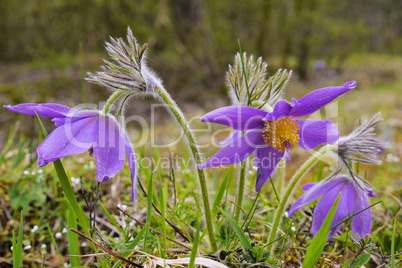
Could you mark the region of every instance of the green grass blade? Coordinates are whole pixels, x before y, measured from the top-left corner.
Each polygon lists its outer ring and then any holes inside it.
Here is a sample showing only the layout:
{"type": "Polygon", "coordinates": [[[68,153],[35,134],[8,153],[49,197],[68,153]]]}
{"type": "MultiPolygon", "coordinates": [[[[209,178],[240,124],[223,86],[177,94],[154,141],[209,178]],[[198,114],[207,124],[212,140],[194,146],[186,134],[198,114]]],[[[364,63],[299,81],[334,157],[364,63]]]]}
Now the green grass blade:
{"type": "MultiPolygon", "coordinates": [[[[149,229],[150,223],[147,223],[141,230],[137,235],[134,240],[132,240],[128,246],[125,248],[130,249],[134,249],[138,244],[142,238],[148,230],[149,229]]],[[[122,263],[121,259],[114,264],[113,268],[117,268],[122,263]]],[[[130,252],[125,252],[120,255],[125,258],[126,258],[132,253],[130,252]]]]}
{"type": "Polygon", "coordinates": [[[15,235],[13,231],[13,249],[12,253],[13,259],[13,268],[20,268],[22,265],[22,251],[23,231],[23,217],[22,212],[21,210],[21,214],[19,227],[17,240],[15,239],[15,235]]]}
{"type": "Polygon", "coordinates": [[[64,265],[64,261],[63,257],[60,252],[57,242],[56,242],[54,234],[49,225],[48,223],[46,226],[48,230],[50,237],[54,246],[56,250],[57,255],[59,259],[61,265],[64,265]]]}
{"type": "MultiPolygon", "coordinates": [[[[69,230],[67,234],[68,238],[68,246],[70,258],[70,264],[74,267],[78,266],[80,265],[80,261],[79,257],[70,255],[80,255],[79,240],[78,234],[75,233],[69,230]]],[[[68,209],[66,214],[67,218],[68,229],[77,229],[77,220],[74,212],[71,206],[67,201],[66,203],[68,209]]]]}
{"type": "Polygon", "coordinates": [[[391,249],[391,268],[394,268],[395,266],[395,241],[396,225],[396,218],[394,221],[392,234],[391,249]]]}
{"type": "Polygon", "coordinates": [[[232,217],[223,210],[221,208],[221,211],[222,213],[231,225],[235,232],[242,245],[244,249],[251,249],[251,245],[249,241],[241,229],[237,224],[232,217]]]}
{"type": "Polygon", "coordinates": [[[53,163],[57,173],[60,182],[64,193],[66,195],[67,199],[73,210],[77,218],[80,223],[81,227],[86,235],[90,236],[89,227],[89,221],[86,215],[77,201],[74,193],[66,173],[64,168],[60,160],[57,160],[53,162],[53,163]]]}
{"type": "Polygon", "coordinates": [[[191,253],[190,257],[189,268],[193,268],[194,266],[196,256],[197,258],[197,253],[200,240],[200,233],[201,225],[199,219],[197,222],[197,227],[194,239],[191,253]]]}
{"type": "Polygon", "coordinates": [[[97,203],[101,208],[112,225],[121,233],[123,232],[123,230],[117,222],[116,218],[111,215],[109,211],[101,201],[99,200],[97,203]]]}
{"type": "Polygon", "coordinates": [[[320,257],[327,241],[330,231],[330,227],[338,206],[339,200],[339,195],[334,203],[320,229],[312,240],[310,245],[306,253],[302,266],[305,268],[313,268],[316,263],[320,257]]]}
{"type": "Polygon", "coordinates": [[[167,208],[168,184],[167,179],[166,179],[163,184],[162,188],[160,191],[161,212],[162,220],[162,235],[163,233],[162,240],[162,248],[163,250],[161,256],[162,258],[166,258],[166,238],[167,234],[166,217],[167,208]]]}
{"type": "Polygon", "coordinates": [[[379,201],[375,203],[374,203],[371,205],[357,212],[346,218],[342,221],[337,224],[331,228],[331,230],[336,228],[338,226],[342,224],[348,220],[359,214],[368,209],[369,209],[374,206],[382,202],[383,201],[379,201]]]}
{"type": "MultiPolygon", "coordinates": [[[[152,204],[154,192],[153,191],[153,173],[151,173],[148,181],[147,190],[147,196],[148,194],[147,203],[147,211],[146,222],[147,224],[151,222],[152,210],[153,207],[152,204]]],[[[147,230],[145,235],[144,242],[144,252],[146,252],[147,246],[147,242],[148,232],[147,230]]],[[[153,169],[154,168],[152,164],[152,171],[153,169]]]]}
{"type": "Polygon", "coordinates": [[[212,217],[216,216],[216,214],[220,204],[221,204],[224,194],[228,186],[230,177],[233,169],[233,166],[230,166],[230,167],[226,173],[224,178],[215,196],[212,208],[212,217]]]}

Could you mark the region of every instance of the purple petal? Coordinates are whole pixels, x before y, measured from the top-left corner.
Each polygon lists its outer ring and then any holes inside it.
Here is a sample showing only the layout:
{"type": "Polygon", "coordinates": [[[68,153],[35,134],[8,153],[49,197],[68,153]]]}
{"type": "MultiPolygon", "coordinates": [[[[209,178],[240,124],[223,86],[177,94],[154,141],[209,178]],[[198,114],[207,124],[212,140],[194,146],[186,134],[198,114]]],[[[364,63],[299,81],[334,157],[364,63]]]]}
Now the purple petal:
{"type": "Polygon", "coordinates": [[[95,110],[86,110],[88,109],[77,110],[73,109],[66,117],[57,118],[53,118],[52,120],[54,123],[56,127],[58,127],[64,124],[66,124],[74,122],[83,118],[85,118],[95,116],[99,116],[99,111],[95,110]]]}
{"type": "Polygon", "coordinates": [[[79,154],[84,152],[91,148],[96,140],[97,136],[97,117],[89,117],[74,122],[70,124],[63,125],[57,128],[42,142],[37,149],[38,157],[38,165],[43,166],[60,158],[65,156],[79,154]]]}
{"type": "Polygon", "coordinates": [[[329,103],[335,99],[339,96],[352,89],[356,87],[357,85],[356,81],[351,81],[346,83],[342,86],[328,87],[315,90],[302,97],[297,101],[299,105],[294,105],[289,114],[290,115],[295,117],[299,117],[308,115],[313,113],[329,103]]]}
{"type": "Polygon", "coordinates": [[[255,188],[257,192],[260,191],[261,188],[270,177],[274,171],[278,163],[283,156],[285,152],[279,152],[273,148],[269,146],[265,146],[265,147],[257,149],[256,156],[256,161],[258,169],[257,174],[257,180],[255,188]]]}
{"type": "Polygon", "coordinates": [[[317,183],[311,182],[312,183],[308,183],[302,186],[302,189],[306,191],[311,189],[312,188],[316,185],[317,185],[317,183]]]}
{"type": "Polygon", "coordinates": [[[23,114],[32,115],[36,115],[48,117],[63,118],[70,114],[74,114],[78,110],[62,105],[54,103],[36,104],[38,103],[23,103],[25,104],[20,104],[13,106],[4,106],[5,109],[15,112],[23,114]]]}
{"type": "Polygon", "coordinates": [[[204,164],[199,164],[198,167],[200,169],[216,166],[227,165],[232,165],[243,161],[253,153],[256,148],[266,145],[265,144],[262,137],[262,130],[251,130],[236,140],[234,140],[219,150],[204,164]]]}
{"type": "Polygon", "coordinates": [[[289,151],[285,151],[284,155],[286,162],[289,162],[290,163],[292,159],[291,160],[291,155],[289,151]]]}
{"type": "Polygon", "coordinates": [[[268,113],[262,110],[250,107],[244,106],[228,106],[210,112],[203,116],[201,122],[209,122],[216,123],[231,127],[236,130],[248,130],[252,129],[263,128],[264,122],[263,124],[262,120],[266,115],[268,113]]]}
{"type": "Polygon", "coordinates": [[[228,135],[228,137],[221,141],[219,143],[220,146],[224,146],[232,142],[233,141],[237,140],[242,134],[242,132],[240,131],[234,131],[228,135]]]}
{"type": "Polygon", "coordinates": [[[137,175],[138,177],[137,171],[136,158],[134,150],[130,142],[127,137],[128,136],[125,136],[126,142],[126,152],[128,159],[129,164],[130,172],[132,183],[132,193],[131,200],[134,205],[135,203],[135,199],[138,193],[137,186],[137,175]]]}
{"type": "Polygon", "coordinates": [[[279,119],[280,118],[284,116],[288,116],[293,107],[293,105],[284,100],[280,100],[275,106],[272,112],[267,114],[265,118],[264,117],[264,121],[273,120],[279,119]]]}
{"type": "Polygon", "coordinates": [[[333,144],[338,140],[339,136],[339,132],[335,124],[330,120],[297,120],[300,127],[298,133],[300,137],[299,145],[305,150],[311,150],[315,148],[319,145],[324,143],[333,144]]]}
{"type": "Polygon", "coordinates": [[[306,205],[312,202],[317,199],[321,196],[328,193],[331,189],[333,189],[337,187],[342,183],[344,182],[345,178],[343,177],[337,177],[328,181],[323,181],[314,185],[310,183],[304,186],[303,185],[303,189],[309,190],[301,196],[290,208],[288,212],[290,218],[297,210],[306,205]]]}
{"type": "MultiPolygon", "coordinates": [[[[362,210],[370,206],[369,200],[364,192],[360,191],[360,193],[357,193],[358,189],[353,188],[356,193],[353,195],[357,202],[355,209],[351,212],[351,215],[355,213],[360,212],[360,213],[354,216],[351,223],[351,227],[354,233],[358,233],[361,237],[363,237],[371,232],[371,224],[372,220],[371,209],[367,209],[363,211],[362,210]]],[[[353,199],[349,201],[353,202],[353,199]]]]}
{"type": "Polygon", "coordinates": [[[120,129],[117,123],[113,118],[106,116],[99,116],[99,119],[97,123],[98,129],[97,142],[93,147],[93,151],[96,163],[96,177],[99,182],[107,181],[114,176],[123,168],[125,159],[126,146],[125,141],[126,143],[125,135],[120,129]]]}
{"type": "MultiPolygon", "coordinates": [[[[313,220],[312,225],[312,231],[314,235],[318,232],[322,225],[328,213],[336,199],[339,193],[341,192],[345,185],[342,183],[334,187],[323,196],[317,204],[314,210],[313,220]]],[[[348,214],[347,209],[347,205],[345,201],[345,196],[343,192],[338,205],[338,207],[331,225],[331,228],[342,220],[345,219],[348,214]]],[[[339,226],[332,230],[329,237],[331,237],[339,230],[341,226],[339,226]]]]}
{"type": "MultiPolygon", "coordinates": [[[[336,228],[332,229],[328,238],[328,240],[330,239],[340,230],[341,226],[339,223],[346,219],[350,214],[351,216],[351,212],[350,208],[355,206],[355,203],[349,201],[354,198],[350,196],[352,194],[349,190],[349,186],[350,182],[346,182],[348,183],[342,185],[342,188],[338,191],[341,191],[341,196],[339,201],[337,210],[331,224],[331,228],[337,225],[338,225],[336,228]]],[[[329,206],[328,210],[331,208],[329,206]]]]}

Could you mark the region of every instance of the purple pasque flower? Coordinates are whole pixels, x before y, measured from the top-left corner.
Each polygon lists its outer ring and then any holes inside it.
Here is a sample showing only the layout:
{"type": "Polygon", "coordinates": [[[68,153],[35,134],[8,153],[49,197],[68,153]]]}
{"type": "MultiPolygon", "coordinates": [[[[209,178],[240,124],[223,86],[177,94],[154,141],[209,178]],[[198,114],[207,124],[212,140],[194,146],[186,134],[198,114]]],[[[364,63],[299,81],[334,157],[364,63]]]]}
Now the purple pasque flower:
{"type": "Polygon", "coordinates": [[[278,163],[285,153],[298,144],[305,150],[311,150],[323,143],[334,144],[337,140],[339,136],[338,130],[331,120],[321,120],[297,119],[297,117],[302,117],[313,113],[329,103],[342,94],[356,87],[357,83],[354,81],[350,81],[341,86],[321,88],[307,94],[299,99],[293,99],[291,104],[284,100],[278,102],[274,107],[272,112],[270,112],[247,106],[231,106],[220,108],[208,113],[202,117],[202,122],[208,122],[217,123],[228,126],[236,130],[245,132],[244,136],[238,133],[204,164],[198,165],[200,169],[216,166],[225,165],[232,165],[244,161],[255,151],[255,163],[258,168],[256,187],[256,191],[259,191],[264,183],[268,180],[278,163]]]}
{"type": "Polygon", "coordinates": [[[37,149],[38,159],[37,164],[41,167],[62,157],[79,154],[88,151],[93,154],[96,162],[96,177],[99,182],[103,182],[108,180],[114,176],[123,168],[126,154],[128,156],[132,182],[132,203],[137,193],[136,184],[137,171],[134,151],[125,132],[120,127],[115,118],[109,114],[102,114],[99,110],[77,109],[71,108],[63,105],[52,103],[41,104],[33,103],[25,103],[14,106],[4,106],[5,109],[22,114],[51,117],[57,128],[47,136],[37,149]]]}
{"type": "Polygon", "coordinates": [[[377,196],[370,188],[366,187],[360,179],[355,176],[352,178],[345,175],[339,175],[335,177],[327,179],[318,183],[309,183],[301,187],[306,191],[290,208],[288,212],[289,218],[300,208],[312,202],[322,196],[314,210],[312,226],[312,232],[315,235],[321,227],[328,213],[339,194],[341,194],[336,213],[330,227],[337,226],[330,233],[328,240],[342,227],[338,224],[351,215],[359,213],[352,218],[351,225],[352,232],[359,234],[362,238],[371,231],[371,224],[372,218],[370,209],[367,209],[370,205],[368,198],[377,196]]]}

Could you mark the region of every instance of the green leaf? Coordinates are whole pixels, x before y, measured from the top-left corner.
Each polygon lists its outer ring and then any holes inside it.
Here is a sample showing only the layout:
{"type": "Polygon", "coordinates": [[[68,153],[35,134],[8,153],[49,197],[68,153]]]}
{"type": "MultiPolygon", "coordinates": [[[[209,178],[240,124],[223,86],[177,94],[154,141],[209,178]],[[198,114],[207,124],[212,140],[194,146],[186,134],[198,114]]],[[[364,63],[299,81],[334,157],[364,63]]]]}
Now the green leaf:
{"type": "Polygon", "coordinates": [[[316,263],[320,257],[327,241],[330,233],[330,227],[338,206],[339,200],[339,195],[334,203],[320,229],[312,240],[310,245],[306,253],[302,266],[305,268],[313,268],[316,263]]]}
{"type": "Polygon", "coordinates": [[[364,253],[360,255],[354,260],[354,261],[351,267],[350,264],[353,260],[355,258],[352,258],[346,261],[343,265],[343,267],[354,268],[359,268],[368,262],[371,258],[371,254],[369,253],[364,253]]]}
{"type": "Polygon", "coordinates": [[[189,268],[193,268],[194,267],[195,259],[197,255],[198,248],[200,240],[200,234],[201,224],[199,219],[197,222],[197,227],[193,243],[190,259],[189,266],[189,268]]]}
{"type": "Polygon", "coordinates": [[[252,248],[250,243],[246,236],[244,234],[240,227],[237,224],[233,218],[223,210],[221,209],[220,209],[222,213],[229,222],[234,230],[242,245],[244,249],[250,249],[252,248]]]}
{"type": "MultiPolygon", "coordinates": [[[[134,240],[132,240],[128,246],[127,245],[126,249],[134,249],[137,245],[148,230],[149,228],[150,222],[148,222],[141,230],[137,235],[134,240]]],[[[125,252],[120,255],[125,258],[126,258],[132,253],[130,252],[125,252]]],[[[119,267],[119,265],[123,262],[120,260],[114,264],[113,268],[119,267]]]]}
{"type": "Polygon", "coordinates": [[[19,228],[17,240],[16,240],[14,232],[13,233],[12,241],[13,249],[12,256],[13,254],[13,268],[20,268],[22,264],[22,251],[23,231],[23,219],[22,210],[21,213],[19,228]]]}
{"type": "Polygon", "coordinates": [[[392,236],[391,249],[391,268],[394,268],[395,266],[395,241],[396,225],[396,219],[394,220],[392,236]]]}
{"type": "MultiPolygon", "coordinates": [[[[68,243],[69,255],[80,255],[79,243],[79,239],[78,234],[75,233],[71,231],[68,231],[67,235],[68,239],[68,243]]],[[[77,220],[74,212],[71,206],[68,202],[66,202],[68,207],[67,213],[68,229],[77,229],[77,220]]],[[[72,267],[80,266],[80,261],[79,257],[75,256],[70,256],[70,265],[71,263],[72,267]]]]}
{"type": "Polygon", "coordinates": [[[221,204],[223,197],[228,185],[229,181],[233,168],[233,166],[230,166],[230,167],[226,173],[224,178],[215,196],[212,208],[212,217],[216,216],[216,214],[220,204],[221,204]]]}

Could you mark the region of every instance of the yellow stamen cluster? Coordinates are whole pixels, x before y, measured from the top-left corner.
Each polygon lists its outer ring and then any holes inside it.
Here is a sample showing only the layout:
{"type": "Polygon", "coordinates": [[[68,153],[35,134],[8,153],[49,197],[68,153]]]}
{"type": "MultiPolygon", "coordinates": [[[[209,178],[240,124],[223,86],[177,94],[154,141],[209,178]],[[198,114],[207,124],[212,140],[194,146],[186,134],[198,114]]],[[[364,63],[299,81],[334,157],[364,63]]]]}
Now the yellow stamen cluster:
{"type": "Polygon", "coordinates": [[[297,123],[298,120],[294,119],[291,117],[286,117],[275,120],[266,121],[264,125],[262,137],[263,137],[265,143],[280,152],[286,151],[292,148],[298,144],[300,137],[298,133],[300,127],[297,123]]]}

